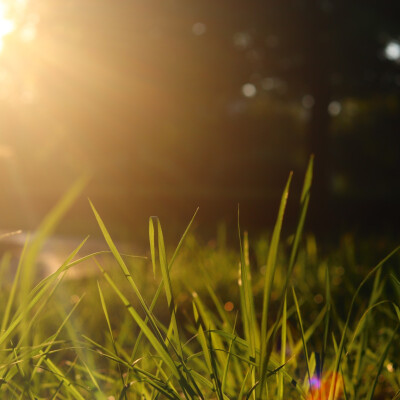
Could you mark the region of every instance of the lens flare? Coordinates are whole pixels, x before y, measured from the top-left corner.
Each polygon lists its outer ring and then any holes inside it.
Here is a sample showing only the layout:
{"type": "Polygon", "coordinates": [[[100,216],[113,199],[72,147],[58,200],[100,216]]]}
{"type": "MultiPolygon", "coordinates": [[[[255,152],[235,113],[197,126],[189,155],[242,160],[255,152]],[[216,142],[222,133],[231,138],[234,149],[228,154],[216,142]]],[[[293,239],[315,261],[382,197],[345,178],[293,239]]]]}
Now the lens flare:
{"type": "Polygon", "coordinates": [[[321,378],[314,376],[310,379],[310,390],[308,394],[307,400],[324,400],[328,399],[332,383],[335,383],[335,387],[336,386],[334,399],[336,400],[339,399],[343,392],[343,377],[339,374],[333,373],[329,373],[329,374],[321,378]]]}

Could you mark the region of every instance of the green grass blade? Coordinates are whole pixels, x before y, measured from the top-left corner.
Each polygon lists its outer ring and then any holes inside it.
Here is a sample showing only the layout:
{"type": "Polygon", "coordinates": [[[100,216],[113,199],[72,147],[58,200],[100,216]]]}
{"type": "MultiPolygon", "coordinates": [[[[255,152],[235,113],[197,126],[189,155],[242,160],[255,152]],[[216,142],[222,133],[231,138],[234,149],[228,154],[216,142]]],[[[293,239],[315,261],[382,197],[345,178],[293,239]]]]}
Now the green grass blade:
{"type": "Polygon", "coordinates": [[[96,391],[94,394],[95,399],[98,400],[107,400],[108,398],[102,391],[98,382],[91,370],[86,363],[82,360],[82,362],[86,370],[86,371],[90,378],[93,384],[96,389],[96,391]]]}
{"type": "Polygon", "coordinates": [[[28,245],[29,239],[30,238],[27,238],[24,244],[24,246],[22,250],[16,272],[11,289],[7,302],[2,321],[0,332],[4,332],[8,323],[12,306],[13,306],[13,304],[20,275],[26,250],[28,245]]]}
{"type": "Polygon", "coordinates": [[[44,361],[47,366],[49,369],[60,382],[70,396],[76,400],[84,400],[86,399],[82,395],[76,388],[73,384],[66,376],[49,358],[45,356],[43,352],[39,353],[44,357],[44,361]]]}
{"type": "Polygon", "coordinates": [[[164,341],[159,339],[146,324],[125,296],[124,296],[115,283],[97,261],[96,262],[108,283],[124,304],[130,314],[159,356],[168,367],[173,375],[177,378],[181,385],[182,389],[190,393],[193,391],[190,386],[179,370],[174,361],[169,353],[164,341]]]}
{"type": "MultiPolygon", "coordinates": [[[[182,246],[187,235],[194,221],[198,211],[198,207],[196,211],[190,221],[183,234],[173,255],[168,265],[168,270],[170,271],[177,256],[181,247],[182,246]]],[[[163,279],[159,285],[155,294],[153,297],[150,307],[150,312],[153,312],[157,302],[162,290],[164,283],[163,279]]],[[[131,357],[131,361],[135,360],[141,341],[143,335],[142,330],[139,334],[134,346],[131,357]]],[[[147,325],[148,319],[146,316],[145,322],[147,325]]]]}
{"type": "MultiPolygon", "coordinates": [[[[106,304],[103,293],[100,286],[99,282],[97,282],[98,289],[101,303],[104,315],[106,319],[107,325],[115,354],[119,358],[119,354],[116,345],[112,329],[108,312],[106,304]]],[[[120,364],[118,364],[118,368],[121,379],[122,385],[125,386],[125,382],[121,368],[120,364]]]]}
{"type": "MultiPolygon", "coordinates": [[[[311,388],[311,376],[310,359],[309,359],[307,347],[304,332],[303,324],[299,306],[298,303],[297,296],[296,296],[294,288],[292,287],[293,298],[295,303],[297,315],[298,320],[300,328],[301,336],[303,347],[306,363],[308,379],[309,380],[309,384],[310,390],[311,388]]],[[[313,399],[313,395],[311,391],[311,400],[313,399]]]]}
{"type": "MultiPolygon", "coordinates": [[[[159,253],[159,260],[164,286],[171,319],[171,323],[175,342],[177,347],[178,355],[182,363],[183,361],[183,354],[181,344],[176,316],[175,306],[175,302],[172,287],[166,255],[165,247],[161,225],[159,220],[156,216],[155,218],[157,222],[158,247],[159,253]]],[[[151,218],[149,224],[153,225],[151,218]]]]}
{"type": "MultiPolygon", "coordinates": [[[[286,338],[287,332],[287,297],[285,293],[283,312],[282,316],[281,333],[281,363],[283,366],[286,362],[286,346],[287,336],[286,338]]],[[[284,378],[282,373],[279,374],[278,387],[278,396],[279,400],[283,400],[284,398],[284,378]]]]}
{"type": "Polygon", "coordinates": [[[157,324],[153,316],[139,290],[133,278],[122,257],[114,243],[105,225],[97,211],[94,206],[89,200],[91,207],[96,219],[98,224],[107,243],[118,264],[133,290],[138,299],[140,304],[146,315],[155,333],[159,340],[162,340],[162,337],[157,326],[157,324]]]}
{"type": "Polygon", "coordinates": [[[394,330],[384,349],[379,361],[376,375],[374,380],[371,386],[367,397],[366,400],[373,400],[375,391],[379,376],[382,370],[388,351],[391,345],[399,327],[399,323],[394,330]]]}
{"type": "Polygon", "coordinates": [[[29,289],[32,282],[32,278],[37,257],[44,244],[46,239],[51,235],[55,228],[63,217],[73,204],[78,197],[82,192],[88,181],[87,177],[83,177],[75,182],[73,186],[69,190],[46,216],[40,225],[27,250],[23,265],[24,274],[22,275],[21,286],[21,292],[29,293],[29,289]]]}
{"type": "Polygon", "coordinates": [[[218,400],[223,400],[224,396],[222,392],[221,382],[219,378],[219,374],[217,364],[217,360],[215,356],[215,352],[212,340],[212,334],[209,330],[207,337],[210,351],[211,364],[212,370],[212,375],[214,379],[217,396],[218,400]]]}
{"type": "Polygon", "coordinates": [[[313,154],[310,158],[307,168],[304,180],[300,202],[300,214],[293,242],[290,256],[289,265],[282,293],[278,314],[270,338],[266,347],[265,356],[265,360],[268,362],[272,352],[279,326],[277,325],[281,319],[283,311],[283,305],[284,301],[297,256],[300,242],[302,235],[309,203],[313,174],[313,164],[314,158],[313,154]]]}
{"type": "Polygon", "coordinates": [[[150,217],[149,220],[149,240],[150,244],[151,258],[153,268],[153,272],[154,278],[156,275],[156,266],[155,237],[155,233],[153,221],[153,217],[150,217]]]}
{"type": "Polygon", "coordinates": [[[34,288],[29,294],[25,307],[19,308],[16,313],[8,327],[0,336],[0,347],[9,336],[16,328],[20,324],[22,320],[27,314],[39,301],[45,294],[49,288],[54,282],[66,269],[68,264],[75,256],[87,240],[85,239],[70,255],[64,263],[56,272],[46,279],[45,279],[34,288]]]}
{"type": "Polygon", "coordinates": [[[357,288],[354,294],[351,302],[350,307],[344,327],[342,334],[335,361],[334,372],[334,377],[335,377],[332,381],[330,388],[328,400],[334,400],[335,396],[337,382],[337,378],[340,366],[342,354],[344,349],[345,341],[347,330],[349,324],[355,301],[361,289],[368,280],[394,255],[400,250],[400,246],[398,246],[382,260],[370,271],[357,288]]]}
{"type": "Polygon", "coordinates": [[[231,357],[233,351],[233,347],[235,340],[234,334],[236,329],[237,318],[237,314],[236,316],[232,331],[232,338],[230,342],[228,350],[228,354],[224,368],[223,376],[222,379],[221,388],[222,392],[225,392],[225,390],[227,379],[228,373],[231,357]]]}
{"type": "MultiPolygon", "coordinates": [[[[240,270],[242,310],[242,317],[245,327],[245,336],[249,343],[249,356],[255,361],[256,333],[258,330],[255,317],[253,292],[252,291],[250,267],[249,258],[248,254],[249,250],[248,237],[245,232],[243,243],[241,239],[240,220],[239,207],[238,210],[238,228],[241,260],[240,265],[240,270]]],[[[252,384],[255,384],[255,377],[252,372],[252,384]]]]}
{"type": "MultiPolygon", "coordinates": [[[[55,333],[51,338],[49,341],[49,343],[43,351],[43,352],[46,358],[48,356],[47,355],[50,351],[60,333],[67,322],[71,317],[74,312],[79,305],[83,297],[81,297],[75,304],[64,320],[63,320],[61,324],[55,333]]],[[[40,358],[38,362],[36,364],[32,372],[30,380],[31,382],[33,379],[35,374],[38,370],[43,361],[43,358],[40,358]]]]}
{"type": "Polygon", "coordinates": [[[243,399],[245,391],[246,391],[247,382],[249,377],[252,373],[252,371],[254,367],[250,366],[247,370],[246,375],[245,375],[239,392],[238,399],[243,399]]]}
{"type": "Polygon", "coordinates": [[[210,379],[213,384],[213,389],[216,393],[217,390],[215,382],[215,376],[213,375],[213,371],[210,352],[207,342],[206,337],[200,318],[195,302],[193,302],[193,310],[194,318],[197,329],[197,337],[203,353],[206,365],[210,379]]]}
{"type": "Polygon", "coordinates": [[[272,289],[276,266],[280,236],[284,214],[287,202],[292,175],[292,172],[289,177],[282,196],[279,209],[277,220],[274,228],[269,250],[267,261],[265,277],[265,281],[263,299],[260,344],[261,349],[259,367],[259,384],[256,390],[256,398],[260,400],[264,398],[266,380],[267,368],[269,360],[269,356],[267,353],[267,334],[268,314],[272,289]]]}
{"type": "Polygon", "coordinates": [[[354,330],[352,337],[346,350],[346,354],[348,354],[351,352],[353,344],[355,340],[362,330],[364,325],[364,323],[368,315],[372,310],[381,305],[384,304],[390,303],[390,301],[386,300],[384,300],[372,305],[366,309],[361,317],[358,322],[355,329],[354,330]]]}

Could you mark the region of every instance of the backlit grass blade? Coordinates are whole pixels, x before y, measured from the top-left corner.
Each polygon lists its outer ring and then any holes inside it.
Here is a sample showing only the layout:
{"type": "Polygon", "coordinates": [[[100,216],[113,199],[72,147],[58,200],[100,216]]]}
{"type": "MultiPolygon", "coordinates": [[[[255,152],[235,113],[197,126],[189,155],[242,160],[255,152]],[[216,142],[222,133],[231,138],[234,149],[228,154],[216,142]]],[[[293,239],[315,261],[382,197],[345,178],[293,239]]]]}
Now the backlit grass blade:
{"type": "Polygon", "coordinates": [[[149,220],[149,238],[150,246],[151,258],[153,269],[153,274],[155,278],[156,272],[156,266],[155,237],[155,233],[153,221],[153,217],[150,217],[149,220]]]}
{"type": "Polygon", "coordinates": [[[183,389],[189,393],[193,392],[190,386],[186,381],[176,365],[174,361],[168,351],[163,341],[156,337],[125,296],[124,296],[115,283],[96,260],[96,263],[100,269],[108,283],[121,300],[127,309],[129,313],[138,325],[140,329],[147,338],[150,343],[160,357],[169,368],[171,372],[174,376],[180,383],[183,389]]]}
{"type": "MultiPolygon", "coordinates": [[[[213,390],[214,387],[212,382],[211,382],[201,374],[195,371],[192,371],[192,372],[194,376],[199,382],[203,384],[203,386],[209,389],[213,390]]],[[[223,395],[223,399],[226,400],[231,400],[225,395],[223,395]]],[[[202,399],[204,399],[203,395],[199,397],[202,399]]]]}
{"type": "MultiPolygon", "coordinates": [[[[362,380],[362,367],[368,345],[368,335],[365,328],[366,326],[368,329],[370,319],[369,312],[365,312],[357,324],[355,331],[355,334],[347,347],[347,353],[350,353],[352,348],[353,342],[356,336],[360,333],[360,337],[359,342],[356,348],[357,352],[356,353],[352,379],[356,387],[358,387],[362,380]]],[[[375,276],[371,293],[369,297],[367,310],[374,308],[373,306],[378,300],[381,294],[383,287],[380,283],[380,279],[382,270],[381,269],[377,271],[375,276]]]]}
{"type": "MultiPolygon", "coordinates": [[[[224,369],[221,386],[222,392],[225,392],[225,390],[227,379],[229,367],[230,365],[231,355],[233,351],[233,346],[235,339],[233,336],[230,342],[228,350],[228,354],[224,368],[224,369]]],[[[237,314],[236,316],[232,331],[232,335],[234,335],[236,328],[237,318],[237,314]]]]}
{"type": "Polygon", "coordinates": [[[213,302],[216,311],[227,329],[231,329],[232,325],[230,319],[228,318],[227,311],[225,311],[223,303],[215,291],[212,287],[209,279],[205,272],[203,270],[204,284],[204,285],[213,302]]]}
{"type": "Polygon", "coordinates": [[[41,299],[52,284],[66,268],[68,264],[75,256],[87,240],[85,239],[70,255],[61,267],[53,274],[49,278],[44,280],[33,289],[29,294],[28,299],[26,303],[25,308],[19,308],[16,313],[6,330],[0,335],[0,346],[4,342],[20,323],[24,317],[39,301],[41,299]]]}
{"type": "MultiPolygon", "coordinates": [[[[193,300],[196,306],[197,310],[200,315],[205,327],[209,330],[216,330],[216,325],[214,321],[215,320],[214,316],[212,312],[210,312],[197,294],[198,293],[193,293],[193,300]]],[[[226,364],[226,357],[224,353],[218,351],[217,357],[221,366],[226,364]]],[[[224,349],[223,342],[219,336],[214,338],[217,348],[224,349]]]]}
{"type": "Polygon", "coordinates": [[[324,322],[324,329],[323,344],[321,364],[321,373],[324,366],[324,363],[326,352],[328,340],[330,324],[331,302],[331,297],[330,278],[328,266],[326,264],[325,271],[325,290],[326,308],[326,312],[324,322]]]}
{"type": "Polygon", "coordinates": [[[263,400],[265,391],[267,369],[269,360],[269,354],[267,358],[267,337],[269,308],[273,282],[275,273],[280,237],[282,226],[283,218],[287,202],[292,175],[291,172],[286,185],[281,200],[277,220],[273,232],[268,255],[266,267],[264,290],[263,297],[262,316],[261,325],[260,346],[261,350],[260,354],[259,371],[259,384],[256,390],[256,398],[259,400],[263,400]]]}
{"type": "Polygon", "coordinates": [[[43,356],[44,356],[44,361],[47,366],[49,369],[60,382],[67,393],[73,398],[77,400],[85,400],[85,398],[76,388],[73,384],[66,376],[49,358],[45,357],[45,354],[42,352],[39,353],[43,356]]]}
{"type": "Polygon", "coordinates": [[[303,231],[310,198],[310,194],[313,175],[313,165],[314,157],[313,154],[310,158],[307,168],[304,180],[300,201],[300,213],[290,255],[288,271],[287,271],[284,285],[280,299],[280,303],[276,320],[269,340],[266,346],[265,357],[266,362],[268,362],[272,352],[279,326],[277,325],[281,319],[283,311],[283,305],[290,280],[297,257],[299,246],[303,231]]]}
{"type": "MultiPolygon", "coordinates": [[[[181,247],[182,246],[187,235],[194,221],[198,211],[198,208],[197,208],[182,236],[174,253],[168,265],[168,270],[170,271],[177,256],[181,247]]],[[[155,294],[151,302],[150,308],[150,312],[153,312],[155,306],[161,293],[164,283],[163,279],[159,285],[155,294]]],[[[142,330],[139,334],[134,346],[131,357],[131,362],[136,358],[137,354],[141,341],[143,333],[142,334],[142,330]]],[[[147,325],[148,319],[146,316],[145,322],[147,325]]]]}
{"type": "MultiPolygon", "coordinates": [[[[287,323],[287,297],[285,293],[283,312],[282,316],[281,333],[281,363],[283,366],[286,362],[286,343],[287,339],[286,335],[287,323]]],[[[278,396],[279,400],[283,400],[284,398],[284,378],[282,373],[279,374],[278,385],[278,396]]]]}
{"type": "Polygon", "coordinates": [[[170,260],[168,266],[170,270],[183,244],[185,239],[191,228],[198,212],[199,211],[199,207],[198,206],[190,221],[181,237],[175,250],[170,260]]]}
{"type": "Polygon", "coordinates": [[[96,389],[96,391],[94,394],[95,399],[98,400],[107,400],[108,398],[102,391],[100,387],[100,386],[91,370],[83,360],[82,361],[87,373],[96,389]]]}
{"type": "Polygon", "coordinates": [[[390,301],[386,300],[384,300],[372,305],[366,309],[360,319],[359,319],[357,324],[355,328],[351,339],[348,346],[347,345],[346,353],[348,354],[351,352],[353,344],[355,340],[362,330],[364,325],[364,323],[368,315],[372,310],[381,305],[384,304],[390,303],[390,301]]]}
{"type": "Polygon", "coordinates": [[[342,334],[335,361],[334,372],[334,379],[332,379],[328,400],[335,400],[335,395],[337,383],[337,377],[339,370],[342,356],[344,348],[347,331],[354,305],[359,293],[361,289],[364,285],[386,262],[388,260],[399,251],[400,247],[399,245],[370,271],[357,288],[353,296],[348,313],[347,317],[342,334]]]}
{"type": "Polygon", "coordinates": [[[179,372],[175,364],[166,349],[163,341],[159,341],[159,339],[154,335],[150,329],[144,322],[140,316],[128,300],[122,293],[112,279],[99,263],[95,260],[97,265],[103,274],[103,275],[111,287],[121,300],[133,318],[145,335],[149,341],[156,351],[169,367],[176,378],[179,378],[180,376],[179,372]]]}
{"type": "Polygon", "coordinates": [[[201,323],[199,314],[195,303],[193,301],[193,310],[194,318],[197,329],[197,337],[203,353],[206,365],[210,379],[213,383],[213,390],[217,393],[217,386],[215,380],[215,375],[213,374],[213,370],[212,366],[211,357],[207,342],[205,333],[201,323]]]}
{"type": "Polygon", "coordinates": [[[224,400],[224,396],[222,392],[221,381],[220,381],[218,369],[217,364],[217,360],[215,356],[215,351],[212,340],[212,333],[209,331],[207,335],[208,343],[210,351],[211,362],[212,372],[214,378],[217,395],[218,400],[224,400]]]}
{"type": "MultiPolygon", "coordinates": [[[[170,325],[172,332],[175,345],[174,350],[176,351],[183,369],[195,385],[194,380],[190,375],[190,373],[187,369],[185,364],[181,341],[179,334],[179,330],[177,322],[175,304],[171,281],[169,272],[170,268],[167,260],[163,235],[160,220],[156,217],[151,217],[149,222],[150,230],[154,232],[154,221],[157,225],[157,232],[158,248],[159,262],[165,291],[170,314],[170,325]]],[[[154,242],[154,235],[150,235],[153,237],[149,245],[154,248],[150,251],[155,255],[154,242]]]]}
{"type": "MultiPolygon", "coordinates": [[[[53,335],[49,341],[49,343],[43,351],[43,352],[46,358],[48,356],[47,355],[50,351],[60,333],[67,322],[71,317],[74,312],[79,305],[83,297],[81,297],[75,304],[72,308],[71,310],[58,328],[54,335],[53,335]]],[[[40,358],[36,364],[32,372],[30,379],[30,381],[32,381],[36,372],[37,372],[43,361],[43,358],[40,358]]]]}
{"type": "Polygon", "coordinates": [[[165,247],[161,225],[159,220],[156,216],[150,219],[149,225],[153,227],[153,218],[157,223],[157,232],[158,246],[159,260],[164,286],[166,296],[170,314],[172,330],[173,330],[174,339],[181,362],[183,362],[183,356],[181,344],[177,322],[176,318],[175,303],[169,271],[166,255],[165,247]]]}
{"type": "MultiPolygon", "coordinates": [[[[112,329],[108,312],[106,304],[103,293],[100,286],[99,282],[97,282],[98,289],[101,303],[104,315],[106,319],[107,325],[112,343],[114,350],[115,354],[117,357],[119,356],[116,345],[112,329]]],[[[125,386],[125,382],[121,368],[120,364],[118,364],[118,368],[121,379],[121,380],[123,387],[125,386]]]]}
{"type": "MultiPolygon", "coordinates": [[[[298,383],[294,376],[290,375],[285,369],[281,369],[282,365],[271,356],[269,363],[273,369],[273,371],[281,371],[284,375],[286,381],[291,383],[296,389],[301,397],[304,398],[306,397],[302,389],[298,383]]],[[[225,338],[229,340],[235,339],[235,343],[239,348],[247,350],[248,348],[248,342],[241,338],[228,332],[220,330],[216,330],[212,332],[225,338]]],[[[240,357],[239,355],[232,353],[232,356],[240,358],[243,361],[247,363],[245,364],[256,366],[259,364],[247,358],[240,357]]],[[[255,352],[259,355],[259,350],[255,352]]],[[[267,378],[269,374],[267,371],[267,378]]]]}
{"type": "MultiPolygon", "coordinates": [[[[33,316],[29,318],[29,322],[27,326],[27,330],[21,332],[18,342],[14,348],[20,350],[23,343],[26,339],[26,336],[30,334],[33,325],[42,314],[44,309],[45,309],[61,281],[60,278],[51,289],[51,291],[45,297],[41,304],[36,308],[33,316]]],[[[32,354],[29,354],[29,350],[27,355],[22,358],[28,360],[29,358],[34,356],[35,350],[37,348],[41,348],[47,345],[47,341],[37,346],[31,346],[32,354]]],[[[7,359],[3,360],[3,365],[12,365],[13,361],[10,354],[7,359]]],[[[0,380],[5,379],[9,372],[9,370],[5,370],[0,372],[0,380]]]]}
{"type": "MultiPolygon", "coordinates": [[[[326,313],[326,307],[325,305],[315,318],[312,323],[307,329],[304,333],[304,339],[306,343],[308,342],[318,327],[322,322],[326,313]]],[[[296,354],[300,351],[303,346],[302,342],[302,338],[292,347],[292,351],[295,355],[296,354]]]]}
{"type": "Polygon", "coordinates": [[[86,186],[88,179],[87,177],[82,177],[81,179],[77,180],[71,188],[45,217],[37,230],[27,250],[23,265],[23,269],[24,273],[21,280],[21,290],[28,294],[31,283],[37,257],[45,241],[54,230],[62,218],[70,208],[81,193],[84,187],[86,186]]]}
{"type": "Polygon", "coordinates": [[[397,333],[399,327],[398,323],[392,334],[386,345],[382,354],[379,361],[377,370],[375,378],[371,386],[367,397],[366,400],[373,400],[375,391],[379,376],[382,370],[388,351],[393,341],[393,340],[397,333]]]}
{"type": "Polygon", "coordinates": [[[249,375],[251,374],[254,367],[250,366],[247,370],[246,374],[243,379],[239,393],[238,398],[239,399],[243,399],[246,388],[249,375]]]}
{"type": "MultiPolygon", "coordinates": [[[[255,361],[256,333],[258,329],[256,324],[254,308],[254,302],[252,290],[250,268],[248,252],[249,248],[247,233],[245,234],[243,244],[241,238],[240,220],[239,207],[238,210],[238,229],[241,261],[240,264],[240,284],[242,308],[242,317],[245,329],[245,336],[249,343],[249,357],[255,361]]],[[[255,382],[254,369],[252,375],[252,386],[255,382]]]]}
{"type": "Polygon", "coordinates": [[[117,249],[105,225],[97,211],[94,206],[89,200],[92,209],[98,224],[107,243],[110,249],[122,271],[125,277],[128,281],[139,301],[141,306],[150,322],[153,329],[159,340],[162,339],[161,333],[159,331],[156,323],[153,316],[140,292],[134,280],[121,255],[117,249]]]}
{"type": "Polygon", "coordinates": [[[0,240],[6,239],[8,238],[22,233],[22,230],[17,230],[15,231],[9,232],[1,234],[0,235],[0,240]]]}
{"type": "MultiPolygon", "coordinates": [[[[306,363],[308,379],[309,381],[309,386],[311,390],[311,376],[310,359],[309,359],[307,347],[305,339],[303,324],[301,315],[300,310],[294,288],[292,287],[293,298],[295,303],[297,315],[298,320],[300,328],[301,336],[303,347],[306,363]]],[[[312,391],[310,391],[311,395],[311,400],[313,399],[313,396],[312,391]]]]}
{"type": "Polygon", "coordinates": [[[29,241],[29,237],[28,237],[25,242],[20,256],[19,261],[16,272],[11,289],[7,302],[2,321],[0,332],[4,332],[9,320],[11,309],[13,305],[14,300],[21,270],[27,246],[29,241]]]}

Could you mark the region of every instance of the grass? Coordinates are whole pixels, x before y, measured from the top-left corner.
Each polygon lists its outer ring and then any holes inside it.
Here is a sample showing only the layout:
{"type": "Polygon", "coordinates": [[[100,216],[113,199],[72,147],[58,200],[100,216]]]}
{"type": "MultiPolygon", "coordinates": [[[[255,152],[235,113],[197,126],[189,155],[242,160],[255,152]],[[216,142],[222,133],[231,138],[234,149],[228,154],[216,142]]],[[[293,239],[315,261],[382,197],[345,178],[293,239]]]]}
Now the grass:
{"type": "Polygon", "coordinates": [[[303,233],[310,196],[313,164],[311,159],[306,173],[299,206],[299,220],[295,232],[287,238],[282,232],[285,208],[290,189],[291,174],[284,189],[275,226],[270,236],[253,241],[238,227],[238,251],[226,248],[223,238],[213,244],[201,245],[191,231],[195,214],[174,251],[165,245],[162,227],[158,217],[149,218],[149,257],[121,254],[94,205],[90,203],[106,244],[104,251],[78,257],[85,249],[85,238],[52,275],[36,282],[37,258],[43,245],[80,192],[84,182],[78,182],[45,219],[37,233],[29,238],[21,252],[19,264],[11,274],[10,257],[4,253],[0,267],[2,290],[0,296],[0,397],[23,399],[232,399],[301,399],[324,400],[347,399],[400,399],[399,347],[394,345],[399,340],[400,302],[399,247],[361,276],[352,245],[348,239],[325,259],[319,259],[315,237],[303,233]],[[89,263],[97,265],[99,275],[76,280],[68,279],[70,268],[87,268],[89,263]]]}

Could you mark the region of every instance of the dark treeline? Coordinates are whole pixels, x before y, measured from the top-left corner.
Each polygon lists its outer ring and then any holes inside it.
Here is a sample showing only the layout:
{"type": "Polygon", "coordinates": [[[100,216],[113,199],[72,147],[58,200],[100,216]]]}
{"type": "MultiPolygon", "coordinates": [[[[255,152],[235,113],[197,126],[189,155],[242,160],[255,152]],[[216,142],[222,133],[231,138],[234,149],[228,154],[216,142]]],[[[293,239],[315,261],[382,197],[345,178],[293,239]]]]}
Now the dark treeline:
{"type": "MultiPolygon", "coordinates": [[[[0,115],[0,147],[1,223],[6,227],[33,225],[78,176],[89,171],[94,177],[85,192],[116,227],[129,226],[157,213],[180,228],[195,208],[200,205],[204,223],[235,219],[237,203],[241,204],[243,217],[249,226],[259,228],[273,223],[280,194],[290,170],[295,171],[294,192],[296,199],[309,155],[314,152],[316,160],[311,227],[329,230],[334,226],[338,229],[394,227],[400,197],[398,167],[400,147],[400,49],[399,6],[385,2],[294,1],[122,1],[51,2],[43,0],[30,3],[26,18],[33,13],[40,14],[35,40],[27,46],[11,35],[5,41],[0,63],[3,80],[0,115]]],[[[69,222],[71,231],[81,221],[92,221],[87,201],[81,200],[69,222]]],[[[295,216],[296,203],[294,199],[289,208],[289,219],[295,216]]]]}

